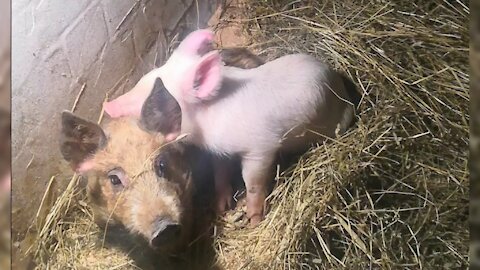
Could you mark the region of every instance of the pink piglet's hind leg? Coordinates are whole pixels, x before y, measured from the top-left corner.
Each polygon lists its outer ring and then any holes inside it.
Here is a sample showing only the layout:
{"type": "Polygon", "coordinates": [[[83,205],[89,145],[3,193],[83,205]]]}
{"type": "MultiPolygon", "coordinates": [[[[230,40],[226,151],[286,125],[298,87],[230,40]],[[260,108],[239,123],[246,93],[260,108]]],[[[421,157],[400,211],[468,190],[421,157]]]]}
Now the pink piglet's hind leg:
{"type": "Polygon", "coordinates": [[[268,194],[268,182],[271,180],[274,157],[272,153],[259,158],[254,158],[242,157],[242,173],[246,188],[247,193],[246,197],[247,203],[247,216],[250,220],[250,225],[255,226],[263,219],[264,215],[265,200],[268,194]]]}

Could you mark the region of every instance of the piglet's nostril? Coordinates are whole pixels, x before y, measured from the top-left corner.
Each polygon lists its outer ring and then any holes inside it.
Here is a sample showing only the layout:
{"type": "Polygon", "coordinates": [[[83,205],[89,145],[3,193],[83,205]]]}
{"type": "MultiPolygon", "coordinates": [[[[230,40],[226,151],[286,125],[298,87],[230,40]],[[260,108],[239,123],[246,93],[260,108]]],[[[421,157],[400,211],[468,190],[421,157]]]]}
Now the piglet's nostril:
{"type": "Polygon", "coordinates": [[[151,241],[151,245],[156,248],[161,248],[159,247],[167,246],[175,242],[177,237],[179,237],[181,230],[181,226],[178,224],[173,222],[167,221],[161,221],[157,223],[157,230],[153,233],[151,241]]]}

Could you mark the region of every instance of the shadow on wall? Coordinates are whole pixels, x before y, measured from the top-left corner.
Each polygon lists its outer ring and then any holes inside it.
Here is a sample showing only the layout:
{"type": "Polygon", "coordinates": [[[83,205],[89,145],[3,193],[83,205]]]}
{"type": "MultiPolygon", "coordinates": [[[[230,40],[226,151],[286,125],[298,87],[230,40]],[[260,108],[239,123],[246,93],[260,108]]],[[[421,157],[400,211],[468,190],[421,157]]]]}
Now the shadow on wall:
{"type": "Polygon", "coordinates": [[[10,1],[6,0],[0,0],[0,90],[0,216],[0,269],[8,269],[11,267],[10,248],[11,237],[10,222],[10,190],[11,182],[10,165],[11,161],[10,144],[10,80],[10,1]]]}

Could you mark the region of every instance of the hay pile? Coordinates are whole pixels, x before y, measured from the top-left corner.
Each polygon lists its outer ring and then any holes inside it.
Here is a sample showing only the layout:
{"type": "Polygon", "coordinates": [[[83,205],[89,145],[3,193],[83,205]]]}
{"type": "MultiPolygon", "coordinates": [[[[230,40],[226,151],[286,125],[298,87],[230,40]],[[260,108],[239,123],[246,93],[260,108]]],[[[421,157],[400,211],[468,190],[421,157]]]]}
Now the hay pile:
{"type": "MultiPolygon", "coordinates": [[[[467,168],[469,119],[468,28],[469,8],[460,1],[355,0],[287,1],[251,1],[245,13],[252,17],[242,22],[254,41],[252,48],[270,60],[286,53],[304,52],[316,55],[353,79],[363,96],[356,125],[348,134],[316,147],[303,156],[297,164],[277,177],[276,187],[269,199],[270,209],[265,221],[256,229],[238,228],[227,215],[215,240],[219,265],[226,269],[319,269],[466,268],[468,257],[468,172],[467,168]]],[[[101,232],[92,222],[90,211],[82,202],[83,198],[72,179],[72,184],[57,201],[45,220],[39,221],[38,234],[32,248],[39,268],[76,268],[133,269],[135,264],[120,250],[102,248],[101,232]]]]}
{"type": "Polygon", "coordinates": [[[216,242],[220,262],[227,269],[297,269],[301,267],[325,269],[385,269],[400,268],[451,269],[466,268],[468,248],[468,172],[467,168],[469,119],[468,21],[469,11],[467,5],[459,1],[354,1],[278,1],[254,1],[245,13],[252,16],[244,21],[246,29],[256,42],[252,47],[271,59],[288,53],[305,52],[323,59],[352,78],[363,95],[356,127],[343,137],[317,147],[305,155],[293,169],[278,180],[278,185],[270,198],[271,208],[266,221],[256,230],[226,229],[216,242]]]}

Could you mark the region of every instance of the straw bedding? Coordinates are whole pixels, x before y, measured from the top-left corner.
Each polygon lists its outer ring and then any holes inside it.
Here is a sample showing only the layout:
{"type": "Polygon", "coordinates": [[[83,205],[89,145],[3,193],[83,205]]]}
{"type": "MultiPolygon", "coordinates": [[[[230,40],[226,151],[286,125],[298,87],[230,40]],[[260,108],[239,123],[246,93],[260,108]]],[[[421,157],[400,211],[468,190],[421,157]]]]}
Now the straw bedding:
{"type": "MultiPolygon", "coordinates": [[[[352,79],[362,96],[355,125],[348,133],[312,148],[287,170],[279,172],[275,180],[275,189],[268,199],[269,211],[265,221],[255,229],[244,228],[232,221],[241,207],[218,222],[214,244],[217,255],[217,266],[226,269],[393,269],[402,268],[429,269],[446,268],[451,269],[466,268],[468,260],[468,199],[469,187],[467,166],[469,121],[468,19],[469,15],[468,3],[460,1],[354,0],[293,1],[253,0],[245,9],[246,19],[234,19],[233,23],[241,22],[252,41],[251,48],[269,60],[289,53],[302,52],[316,55],[352,79]]],[[[33,247],[39,268],[67,266],[72,267],[133,269],[134,262],[120,250],[101,248],[101,232],[92,222],[90,211],[83,201],[83,195],[73,184],[57,201],[46,220],[39,223],[39,233],[33,247]]]]}

